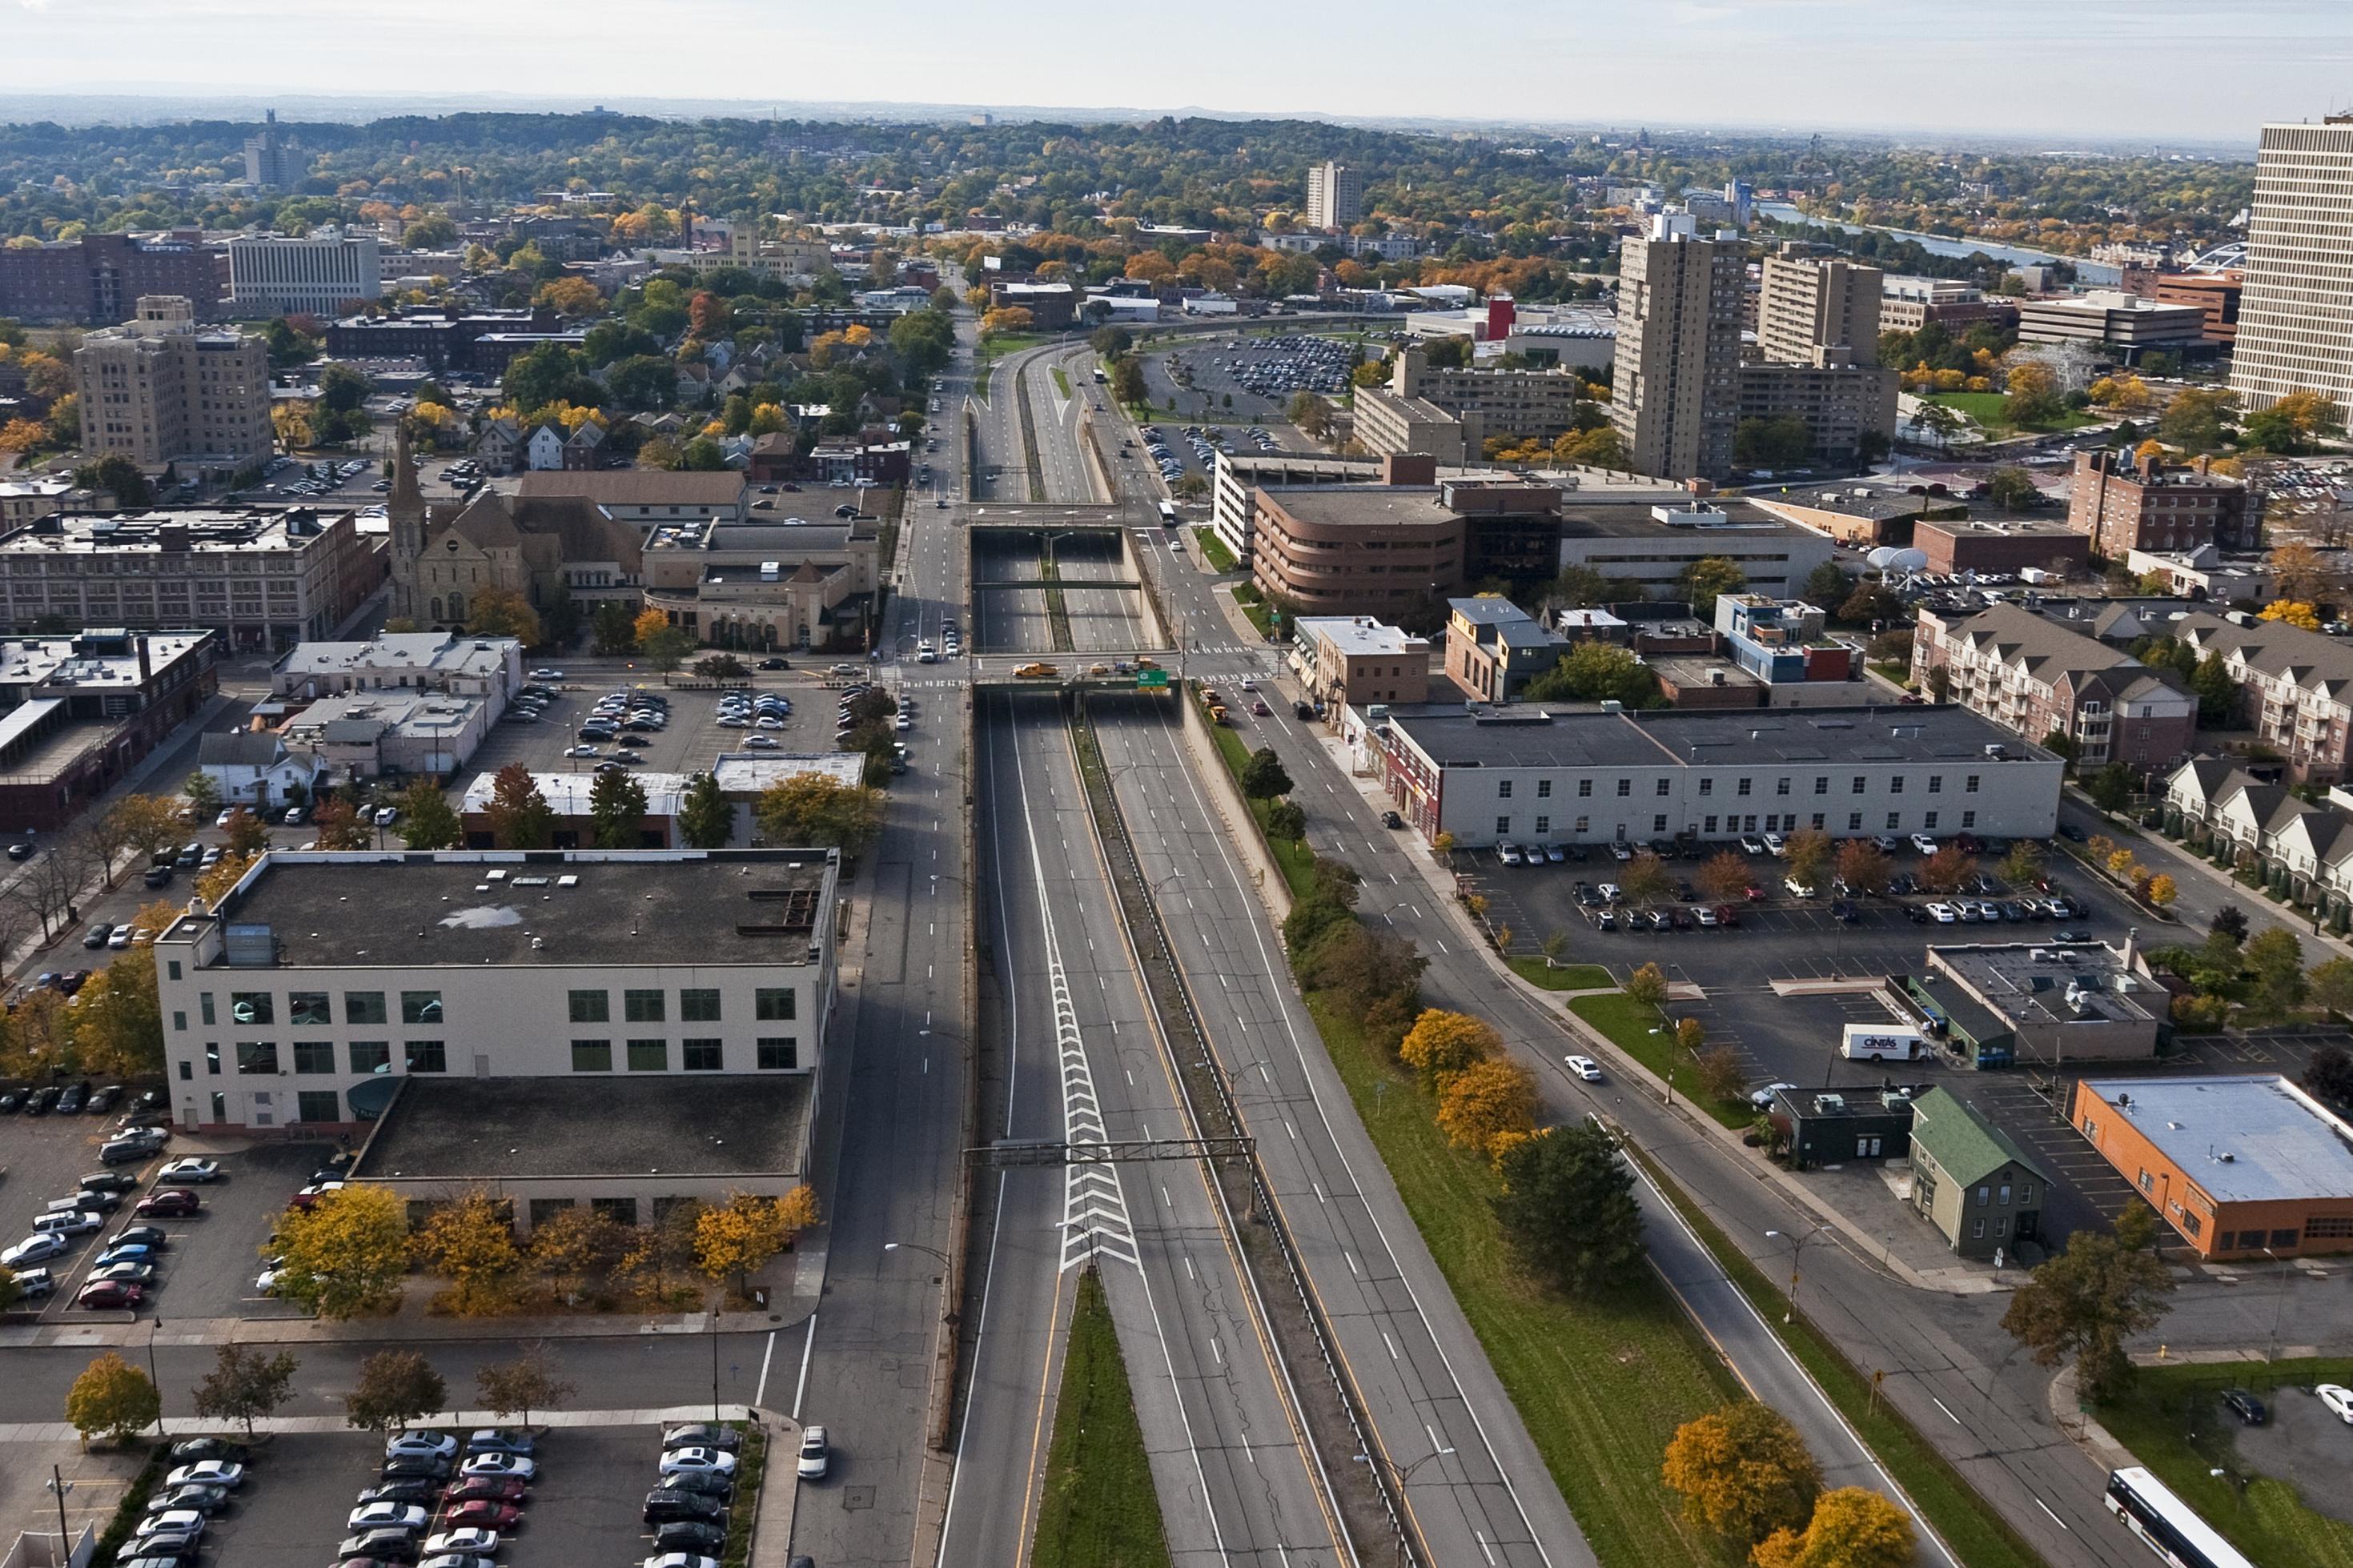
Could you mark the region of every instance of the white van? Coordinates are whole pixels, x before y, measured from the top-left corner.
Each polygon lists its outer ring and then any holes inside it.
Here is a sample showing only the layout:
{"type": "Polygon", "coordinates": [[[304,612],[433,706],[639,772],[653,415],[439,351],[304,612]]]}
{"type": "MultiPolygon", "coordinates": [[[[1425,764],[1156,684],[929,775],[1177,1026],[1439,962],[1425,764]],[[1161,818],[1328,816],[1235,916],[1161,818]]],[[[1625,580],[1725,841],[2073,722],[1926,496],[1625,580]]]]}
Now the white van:
{"type": "Polygon", "coordinates": [[[1840,1053],[1846,1058],[1879,1062],[1888,1059],[1909,1061],[1917,1058],[1925,1048],[1924,1037],[1915,1028],[1890,1025],[1844,1025],[1840,1053]]]}

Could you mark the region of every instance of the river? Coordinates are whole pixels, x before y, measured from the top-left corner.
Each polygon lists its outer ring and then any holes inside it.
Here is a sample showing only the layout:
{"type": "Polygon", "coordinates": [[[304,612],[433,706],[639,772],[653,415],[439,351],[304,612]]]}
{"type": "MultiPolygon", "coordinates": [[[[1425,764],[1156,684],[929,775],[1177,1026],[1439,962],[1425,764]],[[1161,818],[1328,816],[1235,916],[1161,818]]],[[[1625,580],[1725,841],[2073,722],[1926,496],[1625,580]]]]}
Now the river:
{"type": "Polygon", "coordinates": [[[2072,265],[2079,280],[2087,284],[2116,284],[2121,282],[2121,269],[2114,266],[1978,239],[1963,239],[1877,226],[1862,226],[1821,218],[1781,202],[1757,202],[1756,210],[1778,221],[1857,233],[1869,229],[1916,242],[1932,254],[1960,259],[1979,252],[1998,261],[2027,265],[2066,262],[2072,265]]]}

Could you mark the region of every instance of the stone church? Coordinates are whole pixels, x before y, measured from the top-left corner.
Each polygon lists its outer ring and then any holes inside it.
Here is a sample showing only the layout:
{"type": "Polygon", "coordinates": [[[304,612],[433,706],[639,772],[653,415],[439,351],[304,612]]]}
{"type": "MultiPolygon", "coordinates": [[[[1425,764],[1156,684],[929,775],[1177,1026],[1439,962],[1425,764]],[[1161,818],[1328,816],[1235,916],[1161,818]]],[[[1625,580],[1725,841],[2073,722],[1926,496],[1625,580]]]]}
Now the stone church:
{"type": "Polygon", "coordinates": [[[638,530],[586,500],[570,497],[517,498],[484,489],[467,503],[427,504],[419,490],[406,424],[398,431],[392,487],[388,499],[392,588],[389,616],[424,629],[463,629],[470,605],[484,590],[512,589],[542,613],[568,594],[585,618],[605,601],[617,599],[634,614],[642,606],[642,546],[638,530]]]}

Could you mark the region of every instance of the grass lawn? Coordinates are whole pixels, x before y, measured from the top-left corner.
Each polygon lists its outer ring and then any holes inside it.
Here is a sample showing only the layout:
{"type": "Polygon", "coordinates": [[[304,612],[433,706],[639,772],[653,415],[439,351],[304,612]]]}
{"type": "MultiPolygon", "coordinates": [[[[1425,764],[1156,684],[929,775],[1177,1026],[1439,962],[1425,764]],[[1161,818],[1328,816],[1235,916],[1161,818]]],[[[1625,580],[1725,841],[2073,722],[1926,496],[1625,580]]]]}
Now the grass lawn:
{"type": "Polygon", "coordinates": [[[1736,1282],[1862,1438],[1964,1563],[1973,1568],[2040,1568],[2042,1561],[2029,1543],[1988,1510],[1971,1487],[1902,1415],[1883,1402],[1873,1404],[1866,1373],[1850,1363],[1799,1311],[1788,1327],[1779,1321],[1789,1306],[1782,1291],[1701,1212],[1658,1166],[1636,1149],[1635,1153],[1728,1274],[1736,1282]]]}
{"type": "Polygon", "coordinates": [[[1071,387],[1063,367],[1057,365],[1051,368],[1051,376],[1059,393],[1066,400],[1072,396],[1071,387]]]}
{"type": "Polygon", "coordinates": [[[1100,1280],[1091,1268],[1079,1280],[1031,1562],[1038,1568],[1149,1568],[1170,1563],[1165,1531],[1118,1340],[1100,1280]]]}
{"type": "Polygon", "coordinates": [[[1549,990],[1563,991],[1600,989],[1613,986],[1617,984],[1605,967],[1598,964],[1574,963],[1548,966],[1542,957],[1519,956],[1507,959],[1508,965],[1524,979],[1549,990]]]}
{"type": "Polygon", "coordinates": [[[1195,537],[1206,559],[1214,571],[1222,574],[1234,571],[1238,565],[1236,558],[1210,527],[1201,525],[1194,530],[1195,537]]]}
{"type": "Polygon", "coordinates": [[[1606,1036],[1662,1082],[1671,1063],[1679,1069],[1674,1089],[1725,1127],[1744,1130],[1754,1122],[1757,1112],[1743,1100],[1723,1100],[1699,1095],[1695,1066],[1677,1049],[1662,1011],[1621,993],[1572,999],[1567,1005],[1570,1010],[1606,1036]]]}
{"type": "Polygon", "coordinates": [[[2214,1402],[2213,1394],[2226,1386],[2241,1386],[2266,1395],[2277,1385],[2353,1382],[2353,1358],[2143,1368],[2123,1398],[2097,1408],[2096,1416],[2111,1434],[2208,1521],[2259,1564],[2318,1568],[2353,1568],[2353,1526],[2306,1508],[2291,1483],[2266,1478],[2251,1480],[2242,1499],[2230,1476],[2211,1477],[2211,1468],[2236,1469],[2234,1426],[2214,1402]],[[2185,1436],[2191,1402],[2197,1410],[2195,1441],[2185,1436]]]}
{"type": "Polygon", "coordinates": [[[2027,433],[2047,433],[2074,429],[2099,422],[2092,416],[2073,410],[2063,410],[2053,420],[2023,426],[2012,424],[2004,415],[2005,395],[1989,393],[1943,393],[1931,395],[1927,400],[1943,404],[1971,418],[1989,437],[2027,433]]]}
{"type": "MultiPolygon", "coordinates": [[[[1314,852],[1305,842],[1277,839],[1266,833],[1266,816],[1271,803],[1245,797],[1261,838],[1266,842],[1294,898],[1303,894],[1312,882],[1314,852]]],[[[1209,725],[1222,760],[1239,786],[1241,772],[1252,753],[1242,737],[1225,725],[1209,725]]]]}
{"type": "Polygon", "coordinates": [[[1562,1299],[1530,1284],[1513,1268],[1489,1203],[1498,1187],[1488,1164],[1451,1146],[1434,1124],[1430,1103],[1402,1067],[1366,1042],[1348,1016],[1319,996],[1310,998],[1325,1046],[1415,1222],[1599,1561],[1611,1568],[1722,1568],[1727,1558],[1714,1541],[1690,1531],[1659,1474],[1661,1457],[1676,1426],[1740,1395],[1739,1386],[1655,1275],[1644,1269],[1609,1299],[1588,1302],[1562,1299]]]}

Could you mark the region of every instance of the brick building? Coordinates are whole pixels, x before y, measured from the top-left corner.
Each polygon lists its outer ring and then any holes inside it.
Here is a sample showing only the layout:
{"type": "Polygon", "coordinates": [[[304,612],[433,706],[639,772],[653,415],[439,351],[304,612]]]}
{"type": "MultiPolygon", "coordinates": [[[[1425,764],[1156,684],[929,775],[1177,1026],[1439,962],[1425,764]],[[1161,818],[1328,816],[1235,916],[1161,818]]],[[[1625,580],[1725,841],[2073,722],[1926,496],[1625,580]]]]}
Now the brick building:
{"type": "Polygon", "coordinates": [[[2202,468],[2169,468],[2153,456],[2133,469],[2119,468],[2115,453],[2089,450],[2076,455],[2067,525],[2091,538],[2093,553],[2117,560],[2132,550],[2163,552],[2193,551],[2205,544],[2225,551],[2253,551],[2260,542],[2262,499],[2242,481],[2205,472],[2202,468]]]}
{"type": "Polygon", "coordinates": [[[169,295],[189,299],[199,320],[219,320],[227,314],[229,274],[226,250],[204,247],[194,230],[145,237],[121,234],[86,235],[75,241],[0,248],[0,314],[26,321],[110,326],[128,319],[142,295],[169,295]]]}
{"type": "Polygon", "coordinates": [[[1956,616],[1924,608],[1915,626],[1912,673],[1933,691],[1941,684],[1943,699],[1960,704],[2037,744],[2054,732],[2066,735],[2073,745],[2078,766],[2088,770],[2116,761],[2143,771],[2172,767],[2194,747],[2198,700],[2168,673],[2151,669],[2129,654],[2020,606],[1999,605],[1972,616],[1956,616]]]}
{"type": "Polygon", "coordinates": [[[2353,728],[2353,647],[2337,638],[2275,621],[2254,620],[2246,625],[2209,614],[2193,614],[2171,625],[2171,630],[2202,657],[2219,653],[2239,692],[2237,720],[2282,753],[2298,780],[2333,783],[2346,778],[2353,728]]]}
{"type": "Polygon", "coordinates": [[[2082,531],[2054,523],[2016,521],[1923,521],[1914,524],[1912,544],[1926,554],[1926,572],[1948,575],[1969,571],[1990,574],[2014,574],[2028,568],[2059,569],[2071,573],[2087,568],[2091,552],[2091,539],[2082,531]]]}

